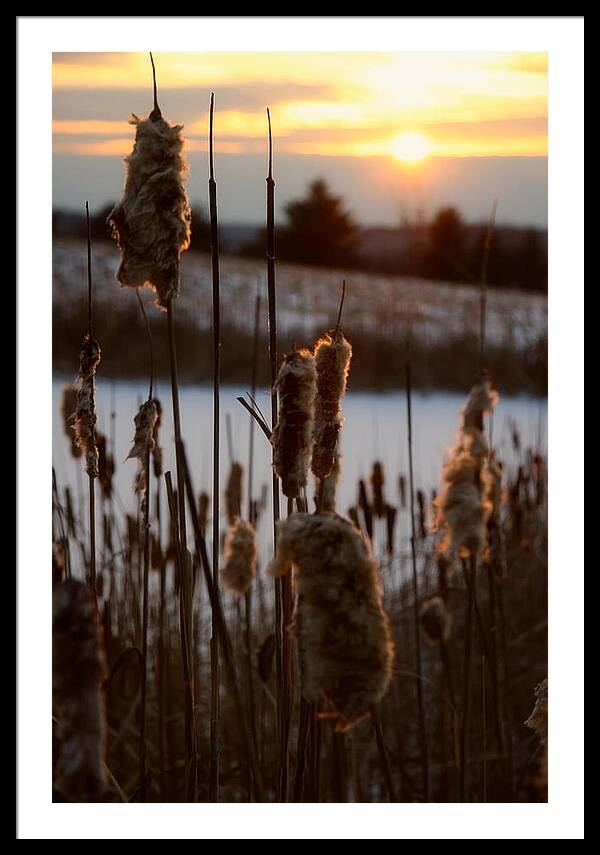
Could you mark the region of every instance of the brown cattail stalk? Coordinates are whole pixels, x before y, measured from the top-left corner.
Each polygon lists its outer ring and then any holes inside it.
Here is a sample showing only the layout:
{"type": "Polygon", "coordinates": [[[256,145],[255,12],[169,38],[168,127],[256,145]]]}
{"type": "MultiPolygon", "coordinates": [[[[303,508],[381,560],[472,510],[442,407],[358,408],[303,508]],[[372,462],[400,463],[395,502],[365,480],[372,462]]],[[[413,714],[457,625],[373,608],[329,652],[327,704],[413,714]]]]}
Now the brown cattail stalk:
{"type": "Polygon", "coordinates": [[[407,408],[407,439],[409,463],[409,505],[411,528],[411,554],[413,601],[413,615],[415,644],[417,701],[418,707],[421,756],[421,769],[424,798],[427,803],[429,799],[429,752],[422,683],[422,670],[421,647],[419,612],[419,595],[417,571],[416,546],[417,538],[416,534],[414,474],[412,431],[412,392],[410,362],[407,361],[405,365],[407,408]]]}
{"type": "Polygon", "coordinates": [[[82,344],[78,381],[77,404],[74,423],[76,442],[84,453],[89,485],[90,572],[89,577],[89,584],[96,601],[95,488],[95,480],[98,476],[98,452],[95,436],[96,415],[95,402],[95,378],[96,370],[101,358],[101,347],[93,337],[91,244],[89,206],[86,201],[87,235],[88,301],[88,328],[82,344]]]}
{"type": "MultiPolygon", "coordinates": [[[[217,191],[214,169],[214,92],[210,100],[209,133],[209,206],[211,237],[212,292],[213,304],[213,453],[213,519],[212,568],[215,585],[218,586],[219,563],[219,522],[220,468],[220,377],[221,355],[220,301],[219,243],[218,236],[217,191]]],[[[211,687],[209,800],[217,803],[219,796],[219,651],[218,628],[213,619],[211,643],[211,687]]]]}
{"type": "Polygon", "coordinates": [[[104,759],[105,751],[106,725],[102,684],[107,674],[99,624],[95,604],[85,586],[78,581],[69,581],[56,587],[53,594],[53,704],[58,725],[59,750],[54,773],[56,787],[70,802],[97,802],[105,799],[107,783],[104,759]]]}
{"type": "MultiPolygon", "coordinates": [[[[266,251],[268,306],[269,351],[271,377],[271,436],[276,427],[278,415],[278,392],[277,388],[278,358],[276,314],[275,265],[274,219],[275,207],[274,197],[275,185],[273,174],[273,144],[270,111],[267,107],[268,139],[268,167],[266,201],[266,251]]],[[[282,600],[282,592],[285,580],[275,580],[275,623],[278,727],[281,732],[284,712],[282,656],[284,632],[283,627],[282,600]]],[[[277,526],[280,516],[280,501],[279,482],[274,464],[272,478],[273,542],[276,549],[277,535],[277,526]]],[[[273,464],[275,460],[275,449],[273,455],[273,464]]]]}
{"type": "Polygon", "coordinates": [[[324,700],[329,713],[337,718],[336,730],[345,732],[369,714],[372,705],[378,702],[387,690],[391,676],[393,649],[387,617],[383,611],[378,567],[366,540],[348,520],[331,513],[310,515],[297,512],[280,524],[277,551],[268,571],[274,576],[286,574],[294,566],[297,572],[295,578],[298,590],[298,640],[303,695],[310,701],[324,700]]]}
{"type": "Polygon", "coordinates": [[[191,592],[188,588],[188,566],[191,562],[187,544],[184,492],[184,476],[181,455],[181,432],[173,306],[173,298],[179,294],[179,265],[181,253],[189,246],[191,214],[184,186],[186,166],[183,154],[182,126],[170,126],[163,118],[158,105],[154,63],[151,56],[154,91],[154,107],[146,121],[134,116],[131,120],[136,127],[136,138],[132,154],[127,159],[127,175],[123,197],[110,214],[108,221],[123,253],[116,277],[122,286],[136,287],[149,286],[156,294],[156,304],[167,313],[178,493],[180,497],[177,536],[172,538],[176,544],[180,587],[180,627],[184,652],[183,660],[186,691],[185,724],[187,791],[192,800],[196,800],[197,784],[195,771],[196,757],[196,742],[193,712],[193,654],[191,616],[191,592]]]}

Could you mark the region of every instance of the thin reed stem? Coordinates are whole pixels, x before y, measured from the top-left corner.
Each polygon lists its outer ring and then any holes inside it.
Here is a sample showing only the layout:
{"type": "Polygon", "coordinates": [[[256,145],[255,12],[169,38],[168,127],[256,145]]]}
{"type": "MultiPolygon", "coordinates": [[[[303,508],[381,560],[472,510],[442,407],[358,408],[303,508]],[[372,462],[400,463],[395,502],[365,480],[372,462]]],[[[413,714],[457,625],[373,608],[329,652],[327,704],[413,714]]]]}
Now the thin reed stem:
{"type": "MultiPolygon", "coordinates": [[[[459,798],[460,802],[464,802],[466,798],[468,782],[467,772],[468,758],[468,744],[471,698],[471,669],[474,599],[474,587],[470,583],[467,587],[467,610],[465,632],[463,667],[463,704],[461,726],[461,753],[459,798]]],[[[463,568],[466,579],[475,567],[473,558],[468,564],[466,558],[463,562],[463,568]]]]}
{"type": "Polygon", "coordinates": [[[225,621],[219,591],[212,574],[204,537],[199,521],[192,481],[183,446],[181,452],[185,474],[185,489],[193,527],[197,559],[202,568],[209,598],[210,605],[215,624],[218,628],[218,636],[226,674],[229,681],[243,738],[246,761],[251,765],[253,779],[257,800],[263,801],[263,790],[262,775],[248,725],[246,712],[239,687],[233,662],[233,649],[230,636],[225,621]]]}
{"type": "Polygon", "coordinates": [[[409,499],[411,530],[411,554],[412,572],[414,632],[417,682],[416,680],[420,738],[422,779],[424,800],[429,802],[429,756],[422,682],[422,663],[420,629],[419,598],[416,552],[416,535],[414,475],[412,430],[412,393],[410,363],[406,361],[405,368],[407,408],[407,432],[409,467],[409,499]]]}
{"type": "Polygon", "coordinates": [[[146,802],[147,764],[146,730],[147,712],[148,630],[148,600],[150,553],[150,451],[148,446],[145,457],[145,488],[143,522],[144,532],[142,605],[142,659],[143,657],[141,684],[140,754],[140,801],[146,802]]]}
{"type": "Polygon", "coordinates": [[[389,756],[383,736],[378,708],[374,704],[371,708],[371,716],[375,733],[380,763],[384,776],[385,783],[389,801],[393,803],[398,801],[389,760],[389,756]]]}
{"type": "MultiPolygon", "coordinates": [[[[220,284],[217,197],[217,189],[214,171],[214,92],[210,100],[209,134],[209,198],[211,241],[212,286],[213,308],[213,485],[212,508],[212,571],[215,587],[218,588],[219,572],[220,477],[220,380],[221,358],[220,319],[220,284]]],[[[210,649],[211,655],[210,746],[209,800],[216,803],[219,798],[219,654],[218,628],[213,619],[210,649]]]]}

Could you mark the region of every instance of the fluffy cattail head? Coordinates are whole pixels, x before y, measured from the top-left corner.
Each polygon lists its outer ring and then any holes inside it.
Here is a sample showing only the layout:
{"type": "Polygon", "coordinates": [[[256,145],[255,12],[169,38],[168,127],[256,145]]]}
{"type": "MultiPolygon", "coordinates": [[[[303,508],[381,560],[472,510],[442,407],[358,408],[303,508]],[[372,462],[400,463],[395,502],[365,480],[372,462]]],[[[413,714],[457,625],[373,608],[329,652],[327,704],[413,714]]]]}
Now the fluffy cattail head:
{"type": "Polygon", "coordinates": [[[489,453],[488,445],[483,430],[483,416],[492,410],[498,399],[497,393],[492,389],[487,373],[482,373],[478,381],[471,390],[467,404],[462,412],[462,421],[456,444],[444,464],[442,476],[442,484],[435,500],[438,525],[446,529],[446,537],[441,546],[442,550],[452,549],[462,556],[478,556],[486,543],[486,524],[491,508],[488,492],[485,460],[489,453]]]}
{"type": "Polygon", "coordinates": [[[79,581],[69,581],[56,587],[53,593],[53,703],[58,726],[58,751],[54,772],[55,786],[69,802],[93,802],[102,800],[106,790],[106,781],[104,759],[106,725],[102,684],[106,676],[106,668],[98,618],[87,587],[79,581]]]}
{"type": "Polygon", "coordinates": [[[225,548],[225,564],[222,570],[222,579],[227,589],[240,596],[244,595],[250,586],[256,574],[256,534],[252,525],[238,517],[230,526],[226,535],[225,548]]]}
{"type": "Polygon", "coordinates": [[[95,427],[97,418],[95,407],[95,375],[97,366],[101,359],[101,350],[99,344],[92,336],[85,336],[80,354],[80,365],[77,390],[77,403],[74,421],[74,427],[76,442],[85,455],[87,474],[98,477],[98,452],[95,439],[95,427]]]}
{"type": "Polygon", "coordinates": [[[64,432],[70,443],[71,447],[71,453],[74,458],[79,458],[83,452],[77,442],[74,430],[74,422],[77,405],[78,389],[76,384],[66,384],[63,388],[63,393],[61,409],[63,420],[64,432]]]}
{"type": "Polygon", "coordinates": [[[274,466],[276,474],[282,479],[282,491],[288,498],[300,497],[302,488],[306,487],[311,447],[311,434],[313,425],[315,396],[315,360],[311,352],[305,349],[299,349],[287,355],[279,371],[275,385],[279,392],[280,400],[278,421],[271,438],[274,450],[274,466]]]}
{"type": "Polygon", "coordinates": [[[228,477],[225,495],[225,501],[227,518],[229,525],[233,525],[237,517],[241,516],[243,467],[239,462],[234,461],[231,465],[228,477]]]}
{"type": "Polygon", "coordinates": [[[364,537],[349,521],[335,514],[315,514],[295,513],[279,524],[276,555],[269,568],[271,575],[280,576],[294,566],[298,595],[296,626],[301,664],[303,695],[310,700],[324,699],[337,721],[336,730],[348,730],[369,713],[370,707],[381,699],[387,690],[391,676],[393,648],[388,621],[383,608],[378,566],[364,537]]]}
{"type": "Polygon", "coordinates": [[[145,468],[146,466],[146,454],[152,452],[154,445],[154,431],[157,415],[156,405],[154,399],[149,399],[142,404],[134,418],[135,430],[133,445],[126,459],[138,458],[140,464],[140,468],[136,484],[136,491],[144,491],[146,484],[145,468]]]}
{"type": "Polygon", "coordinates": [[[463,429],[474,428],[481,430],[483,429],[483,416],[492,412],[499,399],[497,391],[493,390],[491,385],[491,381],[487,372],[482,371],[477,381],[470,391],[467,403],[462,413],[463,419],[463,429]]]}
{"type": "Polygon", "coordinates": [[[317,376],[316,383],[315,418],[313,430],[313,452],[311,466],[312,472],[319,478],[325,478],[333,468],[339,433],[343,424],[343,418],[341,410],[341,400],[345,392],[352,353],[352,347],[338,328],[333,334],[327,334],[316,342],[314,352],[317,376]]]}
{"type": "Polygon", "coordinates": [[[443,483],[436,500],[436,506],[438,513],[438,521],[446,530],[446,537],[441,546],[442,551],[452,550],[461,555],[479,555],[485,543],[485,527],[489,508],[482,487],[477,481],[480,471],[477,461],[468,454],[463,453],[449,459],[443,467],[443,483]]]}
{"type": "MultiPolygon", "coordinates": [[[[341,455],[336,451],[334,465],[331,471],[320,483],[321,487],[320,504],[319,510],[322,512],[334,512],[336,509],[336,493],[341,471],[341,455]]],[[[316,500],[317,507],[319,504],[319,497],[316,500]]]]}
{"type": "Polygon", "coordinates": [[[157,305],[165,309],[179,292],[179,264],[181,253],[189,247],[191,214],[183,181],[187,169],[182,151],[183,147],[182,125],[172,126],[160,116],[153,113],[150,119],[141,119],[133,114],[130,121],[137,128],[133,152],[126,158],[127,176],[123,198],[109,214],[108,222],[122,252],[117,278],[122,286],[137,287],[148,285],[157,295],[157,305]]]}
{"type": "Polygon", "coordinates": [[[447,640],[450,630],[451,620],[444,601],[441,596],[435,596],[424,599],[421,604],[420,616],[423,629],[428,640],[432,645],[447,640]]]}

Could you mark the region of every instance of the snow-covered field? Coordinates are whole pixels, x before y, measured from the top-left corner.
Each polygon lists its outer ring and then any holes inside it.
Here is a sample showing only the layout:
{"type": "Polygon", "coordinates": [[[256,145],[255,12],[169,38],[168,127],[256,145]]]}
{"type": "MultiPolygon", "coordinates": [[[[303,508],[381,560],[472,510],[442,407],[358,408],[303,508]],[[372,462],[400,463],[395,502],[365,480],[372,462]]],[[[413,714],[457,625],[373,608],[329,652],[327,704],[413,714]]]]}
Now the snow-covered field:
{"type": "MultiPolygon", "coordinates": [[[[349,330],[365,330],[380,336],[401,339],[410,330],[414,337],[433,343],[441,339],[479,331],[479,290],[472,286],[440,283],[408,278],[321,269],[282,263],[277,265],[277,328],[284,334],[290,331],[311,333],[316,329],[328,329],[335,323],[343,278],[348,282],[344,313],[344,326],[349,330]]],[[[489,343],[521,350],[546,337],[547,301],[545,295],[489,289],[487,300],[487,339],[489,343]]],[[[221,260],[221,322],[251,330],[257,287],[266,296],[265,265],[260,261],[224,256],[221,260]]],[[[212,282],[209,256],[187,253],[182,258],[181,293],[177,307],[178,314],[184,313],[200,327],[210,328],[212,313],[212,282]]],[[[58,305],[85,299],[87,283],[85,244],[80,241],[62,239],[55,241],[53,253],[53,300],[58,305]]],[[[135,298],[131,289],[120,290],[115,278],[118,262],[118,252],[112,244],[98,242],[94,247],[93,260],[96,306],[114,312],[135,298]]]]}

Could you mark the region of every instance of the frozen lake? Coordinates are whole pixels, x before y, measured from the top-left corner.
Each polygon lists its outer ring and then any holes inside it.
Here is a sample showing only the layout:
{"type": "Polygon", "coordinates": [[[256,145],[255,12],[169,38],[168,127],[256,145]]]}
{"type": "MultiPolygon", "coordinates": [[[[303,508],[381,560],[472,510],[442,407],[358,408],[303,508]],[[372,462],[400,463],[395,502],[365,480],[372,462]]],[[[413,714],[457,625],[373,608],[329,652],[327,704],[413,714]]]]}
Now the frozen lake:
{"type": "MultiPolygon", "coordinates": [[[[341,436],[342,472],[338,494],[338,509],[343,515],[356,500],[358,478],[368,479],[374,460],[382,460],[385,472],[385,497],[390,504],[399,505],[398,479],[401,473],[408,475],[406,395],[399,391],[384,394],[368,393],[349,393],[344,400],[345,425],[341,436]]],[[[438,483],[444,455],[453,442],[465,396],[442,392],[430,394],[413,393],[413,426],[415,486],[428,494],[438,483]]],[[[125,461],[133,439],[133,418],[139,404],[147,396],[147,387],[143,382],[108,381],[99,377],[97,388],[98,429],[114,440],[116,466],[115,481],[117,504],[134,514],[137,505],[133,487],[137,464],[134,460],[125,461]]],[[[547,445],[547,400],[523,396],[501,398],[491,426],[493,443],[499,458],[509,470],[517,464],[511,438],[513,424],[519,430],[523,450],[530,446],[545,452],[547,445]]],[[[196,492],[212,491],[212,390],[207,387],[184,387],[181,391],[182,430],[196,492]]],[[[221,402],[221,484],[225,484],[229,466],[226,417],[230,417],[234,456],[243,464],[247,476],[250,416],[235,399],[248,391],[242,387],[223,387],[221,402]]],[[[61,401],[64,378],[56,378],[53,385],[53,460],[60,490],[69,484],[75,497],[81,497],[83,464],[70,456],[61,416],[61,401]]],[[[270,517],[270,445],[256,426],[254,444],[255,454],[253,496],[258,499],[263,485],[267,485],[268,504],[260,532],[261,544],[268,549],[271,536],[270,517]]],[[[175,470],[170,386],[159,382],[155,393],[163,405],[161,440],[164,451],[164,469],[175,470]]],[[[257,402],[267,417],[271,411],[267,389],[257,391],[257,402]]],[[[403,538],[407,533],[407,514],[400,514],[398,536],[403,538]]],[[[313,497],[313,486],[309,483],[308,496],[313,497]]]]}

